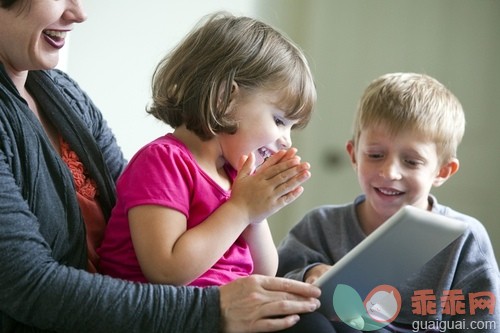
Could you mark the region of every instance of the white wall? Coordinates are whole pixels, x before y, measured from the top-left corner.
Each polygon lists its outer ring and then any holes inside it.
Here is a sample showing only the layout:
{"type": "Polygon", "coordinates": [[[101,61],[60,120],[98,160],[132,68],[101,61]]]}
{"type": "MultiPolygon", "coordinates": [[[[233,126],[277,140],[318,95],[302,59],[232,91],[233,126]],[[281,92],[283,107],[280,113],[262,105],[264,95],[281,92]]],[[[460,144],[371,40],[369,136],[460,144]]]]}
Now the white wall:
{"type": "Polygon", "coordinates": [[[497,169],[500,164],[500,130],[500,104],[498,100],[500,92],[500,1],[436,0],[407,1],[399,0],[273,0],[258,0],[257,12],[265,16],[266,21],[290,32],[292,38],[302,46],[310,59],[318,90],[318,106],[310,125],[303,131],[293,136],[294,144],[298,146],[301,157],[312,164],[312,179],[306,184],[303,196],[270,219],[276,242],[312,207],[322,204],[351,202],[360,189],[344,149],[345,143],[350,137],[353,114],[362,91],[371,80],[386,72],[410,71],[426,73],[435,77],[450,88],[463,104],[467,123],[465,136],[457,154],[461,162],[460,171],[441,187],[433,191],[440,202],[479,219],[488,230],[498,259],[500,259],[500,203],[500,176],[497,169]],[[333,155],[336,163],[328,163],[328,155],[333,155]]]}
{"type": "Polygon", "coordinates": [[[85,1],[84,6],[88,15],[88,20],[82,24],[76,25],[70,40],[69,56],[64,66],[91,97],[104,114],[128,159],[144,144],[170,130],[167,125],[146,114],[145,109],[150,97],[150,81],[155,66],[164,55],[181,40],[188,31],[205,15],[218,10],[228,10],[235,14],[253,15],[253,1],[239,0],[191,0],[187,1],[177,0],[149,0],[145,1],[119,0],[107,0],[105,1],[85,1]]]}
{"type": "Polygon", "coordinates": [[[72,34],[67,69],[91,96],[104,113],[128,157],[147,142],[169,130],[143,111],[150,96],[150,80],[154,67],[161,57],[179,41],[201,17],[213,11],[223,9],[260,18],[287,32],[307,53],[316,78],[319,100],[317,109],[310,126],[293,137],[301,156],[312,164],[313,177],[306,185],[306,191],[300,199],[270,219],[275,240],[279,242],[286,232],[311,208],[320,204],[350,202],[359,191],[356,179],[345,157],[344,144],[350,135],[352,117],[358,98],[368,82],[384,72],[403,71],[425,72],[436,77],[448,86],[462,102],[466,112],[467,126],[464,141],[459,151],[461,171],[436,193],[441,202],[476,217],[484,223],[496,248],[496,256],[500,259],[500,225],[497,220],[500,215],[500,177],[497,170],[500,163],[499,145],[500,105],[498,101],[500,82],[500,1],[436,0],[409,1],[393,0],[235,0],[149,0],[142,2],[127,0],[85,1],[89,18],[87,22],[77,26],[72,34]],[[339,157],[337,164],[327,164],[324,159],[328,153],[339,157]]]}

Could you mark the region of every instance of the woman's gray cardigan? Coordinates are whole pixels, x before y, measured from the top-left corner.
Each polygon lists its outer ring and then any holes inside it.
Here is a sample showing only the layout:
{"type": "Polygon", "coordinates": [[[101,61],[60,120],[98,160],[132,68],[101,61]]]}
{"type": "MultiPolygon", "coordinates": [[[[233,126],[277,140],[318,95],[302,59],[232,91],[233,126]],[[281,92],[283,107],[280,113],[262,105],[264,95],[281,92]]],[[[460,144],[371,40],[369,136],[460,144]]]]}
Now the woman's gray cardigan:
{"type": "MultiPolygon", "coordinates": [[[[218,332],[220,317],[218,288],[196,288],[138,284],[113,279],[84,271],[86,260],[85,231],[70,173],[58,155],[53,149],[39,122],[23,100],[0,63],[0,332],[218,332]]],[[[53,123],[80,158],[98,185],[100,203],[107,218],[114,204],[114,182],[125,166],[123,155],[100,112],[81,89],[65,74],[57,70],[29,72],[26,86],[35,96],[44,115],[53,123]]]]}

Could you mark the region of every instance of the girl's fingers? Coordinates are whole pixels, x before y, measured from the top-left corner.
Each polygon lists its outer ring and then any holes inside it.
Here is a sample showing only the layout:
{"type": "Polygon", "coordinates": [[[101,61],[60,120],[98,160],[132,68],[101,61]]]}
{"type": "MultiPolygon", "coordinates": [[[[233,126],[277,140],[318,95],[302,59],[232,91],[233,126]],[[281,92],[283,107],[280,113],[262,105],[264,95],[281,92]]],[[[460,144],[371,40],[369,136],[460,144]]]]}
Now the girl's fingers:
{"type": "Polygon", "coordinates": [[[292,190],[287,193],[279,198],[279,203],[284,206],[289,204],[296,200],[303,192],[303,187],[299,186],[292,190]]]}
{"type": "Polygon", "coordinates": [[[243,176],[248,176],[252,174],[254,170],[255,157],[254,153],[250,153],[249,155],[243,155],[240,159],[238,169],[238,175],[237,177],[239,178],[243,176]]]}
{"type": "Polygon", "coordinates": [[[295,157],[296,153],[297,153],[297,149],[292,147],[293,148],[288,149],[281,159],[278,162],[284,161],[291,158],[295,157]]]}
{"type": "Polygon", "coordinates": [[[295,157],[296,153],[297,153],[297,149],[292,147],[293,148],[291,148],[287,150],[281,150],[273,154],[264,161],[260,167],[269,167],[273,165],[277,164],[295,157]]]}

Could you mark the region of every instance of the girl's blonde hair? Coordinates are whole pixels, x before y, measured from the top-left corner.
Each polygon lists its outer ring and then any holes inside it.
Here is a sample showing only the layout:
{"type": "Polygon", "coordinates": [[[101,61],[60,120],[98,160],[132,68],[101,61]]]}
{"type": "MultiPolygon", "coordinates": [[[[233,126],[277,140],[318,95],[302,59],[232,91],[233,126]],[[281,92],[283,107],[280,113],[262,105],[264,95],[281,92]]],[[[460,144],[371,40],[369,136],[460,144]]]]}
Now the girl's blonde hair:
{"type": "Polygon", "coordinates": [[[227,13],[216,13],[201,21],[197,27],[169,54],[159,63],[154,73],[152,83],[152,103],[146,111],[174,128],[184,125],[204,140],[208,140],[218,133],[235,133],[238,125],[234,115],[234,108],[229,108],[233,82],[245,92],[259,91],[276,92],[281,96],[278,106],[285,111],[287,118],[298,121],[295,127],[302,128],[309,122],[316,100],[316,92],[311,72],[304,54],[290,39],[263,22],[247,17],[236,17],[227,13]]]}
{"type": "Polygon", "coordinates": [[[394,135],[404,131],[414,131],[427,137],[436,143],[441,162],[447,161],[451,158],[456,157],[457,149],[463,137],[465,128],[465,120],[462,106],[458,99],[442,84],[428,75],[412,73],[390,73],[377,78],[369,84],[361,98],[354,121],[354,128],[353,139],[356,144],[363,129],[372,126],[382,125],[386,127],[390,135],[394,135]]]}

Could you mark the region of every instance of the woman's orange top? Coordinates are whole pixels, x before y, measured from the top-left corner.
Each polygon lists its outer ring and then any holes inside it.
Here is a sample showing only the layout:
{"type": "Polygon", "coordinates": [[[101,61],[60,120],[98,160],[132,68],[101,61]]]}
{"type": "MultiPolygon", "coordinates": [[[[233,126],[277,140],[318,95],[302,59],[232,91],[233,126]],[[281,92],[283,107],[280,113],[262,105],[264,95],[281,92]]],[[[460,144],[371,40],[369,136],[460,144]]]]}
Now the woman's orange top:
{"type": "Polygon", "coordinates": [[[98,262],[99,258],[95,250],[100,246],[104,233],[106,222],[101,207],[96,199],[98,192],[95,182],[88,174],[78,156],[62,138],[60,138],[61,156],[63,160],[67,165],[72,173],[76,189],[78,202],[81,210],[86,228],[86,233],[88,260],[87,270],[90,272],[97,272],[98,262]]]}

